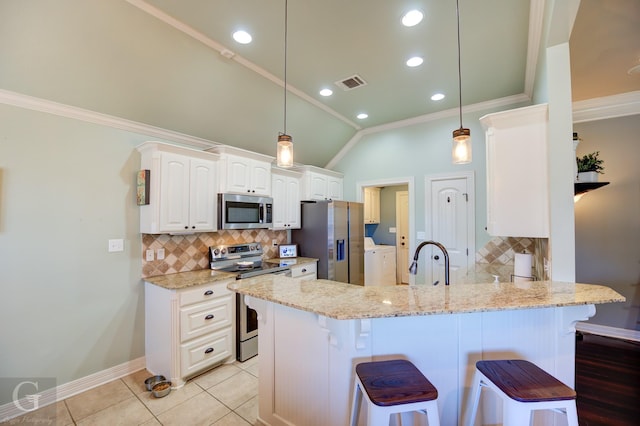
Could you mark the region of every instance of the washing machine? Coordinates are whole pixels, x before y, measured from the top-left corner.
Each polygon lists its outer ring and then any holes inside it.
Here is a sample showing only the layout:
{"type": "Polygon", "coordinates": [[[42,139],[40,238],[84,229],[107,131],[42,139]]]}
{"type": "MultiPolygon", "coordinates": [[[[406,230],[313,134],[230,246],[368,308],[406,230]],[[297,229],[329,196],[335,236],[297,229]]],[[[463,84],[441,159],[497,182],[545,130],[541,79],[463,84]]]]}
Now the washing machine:
{"type": "Polygon", "coordinates": [[[377,245],[371,237],[365,237],[365,242],[364,246],[365,250],[364,260],[365,266],[365,286],[396,285],[396,247],[389,245],[377,245]]]}

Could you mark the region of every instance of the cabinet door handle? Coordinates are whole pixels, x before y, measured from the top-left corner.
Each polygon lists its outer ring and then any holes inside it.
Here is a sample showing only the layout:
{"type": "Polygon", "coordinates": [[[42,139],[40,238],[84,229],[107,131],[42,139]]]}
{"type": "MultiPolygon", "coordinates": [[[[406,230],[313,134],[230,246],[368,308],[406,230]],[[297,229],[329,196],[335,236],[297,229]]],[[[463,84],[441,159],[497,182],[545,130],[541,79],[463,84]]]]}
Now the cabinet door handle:
{"type": "Polygon", "coordinates": [[[306,268],[304,268],[300,271],[303,273],[307,272],[306,268]]]}
{"type": "Polygon", "coordinates": [[[214,318],[214,315],[213,314],[210,314],[206,315],[204,319],[206,320],[210,320],[214,318]]]}
{"type": "Polygon", "coordinates": [[[208,348],[203,352],[206,354],[212,353],[214,350],[215,349],[210,347],[208,348]]]}
{"type": "Polygon", "coordinates": [[[212,295],[213,293],[213,291],[212,290],[209,290],[205,291],[204,295],[207,296],[212,295]]]}

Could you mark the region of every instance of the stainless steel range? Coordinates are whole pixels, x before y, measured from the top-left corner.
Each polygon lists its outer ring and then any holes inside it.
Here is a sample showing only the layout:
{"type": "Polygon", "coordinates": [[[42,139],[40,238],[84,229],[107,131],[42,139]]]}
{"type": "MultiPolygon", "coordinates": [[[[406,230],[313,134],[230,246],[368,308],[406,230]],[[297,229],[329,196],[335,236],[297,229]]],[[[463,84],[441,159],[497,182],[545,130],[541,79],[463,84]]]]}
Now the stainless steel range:
{"type": "MultiPolygon", "coordinates": [[[[211,269],[237,273],[236,280],[266,274],[289,274],[290,266],[263,262],[263,250],[260,243],[213,246],[209,248],[210,264],[211,269]]],[[[236,294],[236,358],[240,361],[244,361],[258,354],[258,325],[257,312],[245,305],[244,296],[236,294]]]]}

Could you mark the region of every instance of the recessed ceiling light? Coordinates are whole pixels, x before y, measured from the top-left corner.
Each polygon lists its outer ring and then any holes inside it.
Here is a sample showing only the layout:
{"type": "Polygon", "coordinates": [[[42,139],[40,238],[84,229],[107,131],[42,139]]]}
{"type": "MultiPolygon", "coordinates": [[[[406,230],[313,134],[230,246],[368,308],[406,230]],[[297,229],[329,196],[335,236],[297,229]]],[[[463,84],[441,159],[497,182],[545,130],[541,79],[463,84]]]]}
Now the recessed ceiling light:
{"type": "Polygon", "coordinates": [[[402,17],[402,24],[408,27],[411,27],[416,25],[422,21],[423,17],[423,13],[418,10],[412,10],[408,12],[402,17]]]}
{"type": "Polygon", "coordinates": [[[330,96],[334,93],[333,92],[331,89],[325,88],[321,90],[320,90],[319,94],[322,96],[326,96],[324,97],[330,96]]]}
{"type": "Polygon", "coordinates": [[[241,44],[247,44],[251,42],[252,41],[252,37],[250,34],[243,30],[239,30],[233,33],[233,37],[235,41],[241,44]]]}
{"type": "Polygon", "coordinates": [[[361,113],[357,115],[357,118],[363,120],[361,119],[365,119],[368,118],[368,114],[364,113],[361,113]]]}
{"type": "Polygon", "coordinates": [[[441,93],[437,93],[431,96],[431,100],[436,101],[437,101],[441,100],[445,98],[445,95],[441,93]]]}
{"type": "Polygon", "coordinates": [[[411,58],[406,61],[406,65],[410,67],[416,67],[422,64],[423,62],[423,58],[417,56],[411,58]]]}

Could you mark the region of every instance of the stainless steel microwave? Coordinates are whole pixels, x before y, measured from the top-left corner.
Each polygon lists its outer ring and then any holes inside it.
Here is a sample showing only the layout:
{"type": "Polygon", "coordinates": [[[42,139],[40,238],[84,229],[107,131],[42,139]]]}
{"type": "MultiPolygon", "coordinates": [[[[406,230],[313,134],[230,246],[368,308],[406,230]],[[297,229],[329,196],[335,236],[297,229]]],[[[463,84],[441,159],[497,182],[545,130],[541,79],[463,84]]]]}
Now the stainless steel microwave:
{"type": "Polygon", "coordinates": [[[273,199],[269,197],[250,195],[222,193],[218,195],[218,229],[241,229],[272,228],[272,215],[273,199]]]}

